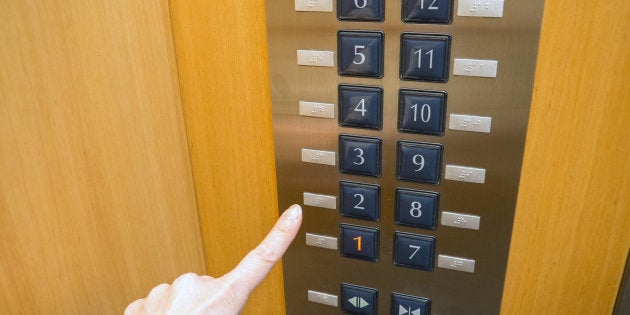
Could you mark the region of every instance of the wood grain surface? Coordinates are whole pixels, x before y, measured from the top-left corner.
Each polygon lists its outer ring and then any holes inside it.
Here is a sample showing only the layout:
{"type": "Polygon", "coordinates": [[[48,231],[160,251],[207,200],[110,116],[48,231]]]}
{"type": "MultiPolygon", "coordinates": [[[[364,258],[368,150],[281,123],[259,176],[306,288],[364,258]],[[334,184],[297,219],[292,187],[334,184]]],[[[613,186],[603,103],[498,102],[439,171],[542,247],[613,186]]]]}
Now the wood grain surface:
{"type": "Polygon", "coordinates": [[[604,2],[593,5],[567,0],[546,2],[531,114],[503,303],[502,314],[611,314],[630,244],[630,138],[627,131],[630,118],[630,1],[604,2]]]}
{"type": "MultiPolygon", "coordinates": [[[[170,4],[182,97],[192,165],[208,274],[218,276],[232,269],[244,255],[261,241],[278,216],[268,68],[264,1],[225,1],[171,0],[170,4]]],[[[252,294],[243,314],[284,314],[282,274],[278,265],[266,281],[252,294]]]]}
{"type": "Polygon", "coordinates": [[[150,288],[162,282],[171,282],[177,275],[188,271],[203,272],[205,267],[183,120],[167,1],[143,1],[105,0],[85,1],[22,1],[3,1],[0,13],[0,314],[121,314],[127,304],[148,294],[150,288]]]}

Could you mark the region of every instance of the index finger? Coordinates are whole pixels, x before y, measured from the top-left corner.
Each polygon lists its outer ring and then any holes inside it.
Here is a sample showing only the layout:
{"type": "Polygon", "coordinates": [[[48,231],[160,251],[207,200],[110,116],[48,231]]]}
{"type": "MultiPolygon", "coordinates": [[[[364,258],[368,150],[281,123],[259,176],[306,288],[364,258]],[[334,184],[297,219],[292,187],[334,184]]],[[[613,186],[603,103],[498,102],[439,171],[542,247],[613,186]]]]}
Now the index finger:
{"type": "Polygon", "coordinates": [[[283,213],[272,229],[261,243],[253,250],[231,271],[222,278],[232,282],[236,294],[240,294],[246,296],[258,286],[267,275],[275,264],[280,259],[295,237],[299,229],[302,219],[302,208],[298,205],[293,205],[283,213]]]}

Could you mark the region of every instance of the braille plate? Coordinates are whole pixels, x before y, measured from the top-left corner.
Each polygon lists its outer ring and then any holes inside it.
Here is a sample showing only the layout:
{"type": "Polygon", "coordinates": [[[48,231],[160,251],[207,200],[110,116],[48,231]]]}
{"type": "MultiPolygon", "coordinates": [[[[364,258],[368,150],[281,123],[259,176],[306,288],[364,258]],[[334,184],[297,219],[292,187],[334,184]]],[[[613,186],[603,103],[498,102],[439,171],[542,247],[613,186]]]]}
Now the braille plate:
{"type": "Polygon", "coordinates": [[[297,50],[297,64],[303,66],[328,67],[334,67],[334,61],[335,59],[333,51],[328,51],[306,50],[297,50]]]}
{"type": "Polygon", "coordinates": [[[444,255],[438,255],[438,267],[441,268],[465,272],[474,273],[475,267],[475,260],[469,259],[450,256],[444,255]]]}
{"type": "Polygon", "coordinates": [[[445,226],[455,227],[460,228],[466,229],[479,230],[481,217],[477,216],[464,214],[444,211],[441,215],[441,224],[445,226]]]}
{"type": "Polygon", "coordinates": [[[477,183],[481,184],[485,183],[485,179],[486,171],[485,169],[470,167],[451,165],[446,165],[444,177],[445,179],[450,180],[464,182],[477,183]]]}
{"type": "Polygon", "coordinates": [[[465,115],[455,114],[451,114],[449,120],[449,129],[454,130],[475,132],[486,133],[490,133],[491,129],[492,119],[491,117],[486,117],[465,115]]]}
{"type": "Polygon", "coordinates": [[[303,162],[311,163],[328,165],[332,165],[332,166],[336,165],[336,157],[335,159],[336,153],[333,151],[326,151],[307,149],[301,149],[301,157],[303,162]]]}
{"type": "Polygon", "coordinates": [[[321,304],[337,307],[338,305],[338,296],[330,294],[315,291],[311,290],[308,290],[308,301],[321,304]]]}
{"type": "Polygon", "coordinates": [[[336,209],[336,197],[334,196],[322,195],[305,192],[303,194],[303,201],[304,205],[312,206],[331,209],[336,209]]]}
{"type": "Polygon", "coordinates": [[[494,60],[463,59],[459,58],[455,58],[453,72],[455,75],[466,76],[479,77],[494,78],[497,76],[498,66],[498,61],[494,60]]]}
{"type": "Polygon", "coordinates": [[[323,118],[335,118],[335,105],[333,104],[313,102],[303,101],[299,101],[299,109],[300,115],[305,116],[323,118]]]}
{"type": "Polygon", "coordinates": [[[331,237],[329,236],[306,233],[306,245],[311,246],[334,250],[337,250],[338,246],[338,239],[335,237],[331,237]]]}
{"type": "Polygon", "coordinates": [[[332,12],[333,8],[333,0],[295,0],[295,10],[298,11],[323,12],[332,12]]]}
{"type": "Polygon", "coordinates": [[[476,0],[458,0],[458,9],[457,16],[482,17],[503,17],[503,12],[504,0],[486,0],[482,1],[476,0]]]}

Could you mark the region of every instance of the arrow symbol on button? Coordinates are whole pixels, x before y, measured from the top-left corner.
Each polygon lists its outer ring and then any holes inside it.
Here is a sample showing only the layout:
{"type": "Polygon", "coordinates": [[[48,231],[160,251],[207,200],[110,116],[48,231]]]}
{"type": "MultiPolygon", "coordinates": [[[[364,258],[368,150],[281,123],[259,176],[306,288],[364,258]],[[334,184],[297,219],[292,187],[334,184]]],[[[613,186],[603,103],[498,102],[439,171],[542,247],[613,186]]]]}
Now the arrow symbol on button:
{"type": "Polygon", "coordinates": [[[404,315],[408,314],[413,315],[422,315],[421,313],[421,309],[411,310],[411,307],[407,308],[406,308],[401,305],[399,307],[399,315],[404,315]]]}
{"type": "Polygon", "coordinates": [[[353,297],[348,300],[354,307],[357,307],[361,309],[365,307],[369,306],[369,303],[362,298],[360,297],[353,297]]]}

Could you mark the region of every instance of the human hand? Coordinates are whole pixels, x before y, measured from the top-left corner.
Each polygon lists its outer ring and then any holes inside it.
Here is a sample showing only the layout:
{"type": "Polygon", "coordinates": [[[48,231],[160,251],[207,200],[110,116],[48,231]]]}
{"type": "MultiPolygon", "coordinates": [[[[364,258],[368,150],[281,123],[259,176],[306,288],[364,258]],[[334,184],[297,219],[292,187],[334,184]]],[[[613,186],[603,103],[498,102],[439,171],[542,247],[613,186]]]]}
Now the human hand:
{"type": "Polygon", "coordinates": [[[242,310],[249,295],[267,275],[273,266],[282,256],[298,232],[302,219],[302,208],[298,205],[293,205],[286,210],[263,241],[253,250],[230,272],[219,278],[215,278],[208,276],[199,276],[193,273],[187,273],[177,278],[172,285],[161,284],[152,289],[147,297],[131,303],[125,310],[125,315],[166,314],[185,314],[190,315],[211,314],[228,315],[237,314],[242,310]]]}

